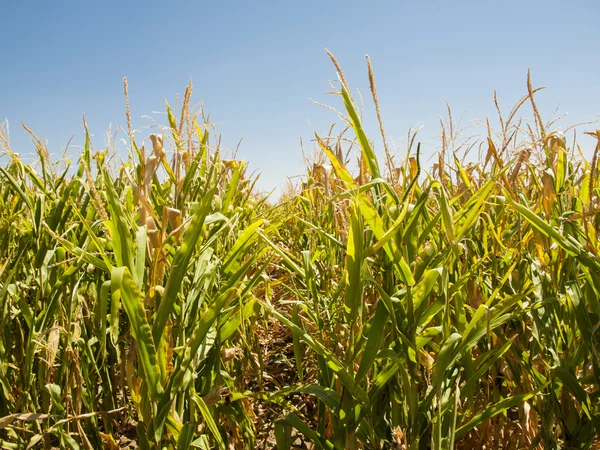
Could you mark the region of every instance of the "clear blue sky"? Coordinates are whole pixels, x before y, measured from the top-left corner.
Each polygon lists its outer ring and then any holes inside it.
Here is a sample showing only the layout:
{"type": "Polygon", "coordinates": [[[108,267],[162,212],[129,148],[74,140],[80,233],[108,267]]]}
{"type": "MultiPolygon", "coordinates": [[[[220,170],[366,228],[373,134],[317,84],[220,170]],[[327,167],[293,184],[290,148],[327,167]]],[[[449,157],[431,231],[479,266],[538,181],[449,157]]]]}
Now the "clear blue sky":
{"type": "MultiPolygon", "coordinates": [[[[182,1],[178,2],[94,1],[3,1],[0,17],[0,120],[9,119],[13,150],[25,155],[34,148],[18,124],[21,120],[47,139],[51,152],[58,155],[74,133],[73,145],[83,145],[81,114],[85,112],[97,149],[102,147],[106,128],[125,124],[122,78],[128,76],[134,125],[141,140],[149,135],[143,115],[164,110],[162,96],[173,103],[177,93],[181,95],[190,76],[194,79],[194,99],[202,102],[223,135],[225,147],[233,147],[244,137],[239,155],[262,173],[260,186],[265,189],[283,185],[286,176],[301,173],[300,136],[309,148],[313,130],[326,133],[331,122],[339,121],[335,114],[308,102],[310,98],[341,108],[339,98],[326,95],[335,72],[323,48],[328,48],[339,58],[351,87],[360,89],[370,106],[364,56],[369,53],[374,65],[383,116],[388,134],[400,147],[410,125],[421,124],[426,156],[435,151],[439,117],[445,113],[445,99],[450,103],[456,116],[463,116],[465,126],[472,119],[496,114],[491,97],[495,88],[506,112],[526,90],[526,72],[531,67],[534,84],[550,87],[539,96],[542,114],[546,116],[560,103],[562,112],[570,113],[564,124],[593,119],[600,112],[599,7],[598,1],[370,1],[182,1]]],[[[372,138],[379,144],[375,118],[369,105],[366,120],[372,138]]],[[[592,137],[581,137],[580,145],[593,147],[592,137]]]]}

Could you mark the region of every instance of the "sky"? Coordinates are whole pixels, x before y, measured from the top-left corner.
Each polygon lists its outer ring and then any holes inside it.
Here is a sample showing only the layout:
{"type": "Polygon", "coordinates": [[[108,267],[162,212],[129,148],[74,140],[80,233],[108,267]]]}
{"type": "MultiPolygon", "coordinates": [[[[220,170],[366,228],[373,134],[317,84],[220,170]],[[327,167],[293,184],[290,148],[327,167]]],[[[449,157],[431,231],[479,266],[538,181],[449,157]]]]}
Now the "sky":
{"type": "MultiPolygon", "coordinates": [[[[194,86],[193,102],[201,101],[222,139],[223,148],[232,149],[243,139],[237,155],[261,174],[258,186],[265,191],[282,187],[288,178],[302,173],[303,162],[300,139],[308,150],[315,131],[326,135],[332,123],[341,123],[335,113],[311,103],[310,99],[343,109],[340,97],[328,94],[337,75],[324,49],[334,52],[356,97],[359,90],[365,101],[365,127],[380,152],[382,146],[370,97],[365,55],[369,54],[374,67],[381,110],[389,139],[401,156],[408,128],[423,125],[420,135],[426,167],[439,147],[439,119],[445,114],[447,101],[464,127],[474,119],[496,116],[492,92],[497,91],[501,107],[507,112],[526,91],[527,70],[531,68],[533,85],[549,87],[537,96],[542,116],[548,117],[558,105],[568,116],[557,127],[596,119],[600,111],[600,29],[597,25],[600,4],[597,0],[567,1],[353,1],[153,1],[26,1],[2,0],[0,18],[0,121],[9,121],[12,150],[26,156],[34,151],[33,144],[20,125],[21,121],[47,140],[50,152],[58,158],[73,135],[69,155],[75,160],[84,142],[82,114],[86,117],[96,150],[105,146],[105,131],[126,125],[122,78],[128,78],[133,123],[137,140],[147,140],[152,122],[142,116],[148,115],[166,124],[164,99],[173,104],[182,95],[191,76],[194,86]]],[[[594,145],[593,138],[584,136],[578,141],[588,155],[594,145]]],[[[530,108],[522,113],[530,118],[530,108]]]]}

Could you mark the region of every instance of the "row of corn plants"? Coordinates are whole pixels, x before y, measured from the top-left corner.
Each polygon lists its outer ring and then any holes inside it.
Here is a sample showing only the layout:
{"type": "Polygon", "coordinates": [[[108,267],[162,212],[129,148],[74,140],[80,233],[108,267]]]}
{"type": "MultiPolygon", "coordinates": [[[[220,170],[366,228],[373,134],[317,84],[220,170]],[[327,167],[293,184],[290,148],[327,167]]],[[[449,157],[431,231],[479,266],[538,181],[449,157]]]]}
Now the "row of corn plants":
{"type": "MultiPolygon", "coordinates": [[[[591,165],[541,119],[534,100],[536,91],[528,78],[528,93],[505,119],[499,111],[500,131],[488,131],[478,163],[463,163],[460,146],[452,147],[452,125],[443,127],[442,150],[431,174],[422,172],[414,133],[409,138],[406,160],[396,164],[385,146],[385,172],[364,130],[361,115],[339,66],[332,56],[339,75],[339,95],[345,108],[344,131],[337,136],[314,136],[318,152],[299,193],[288,197],[283,215],[289,221],[277,238],[281,270],[288,271],[295,281],[282,296],[289,306],[287,314],[271,304],[265,307],[291,330],[299,378],[295,389],[311,395],[317,407],[310,415],[290,410],[276,424],[279,447],[288,449],[294,428],[308,437],[317,448],[375,448],[442,449],[468,446],[494,448],[589,448],[600,433],[600,358],[600,331],[599,184],[595,155],[591,165]],[[514,118],[520,107],[531,104],[535,119],[529,127],[514,118]],[[344,141],[359,149],[356,164],[345,154],[344,141]]],[[[369,62],[371,89],[385,143],[374,80],[369,62]]]]}
{"type": "MultiPolygon", "coordinates": [[[[9,163],[0,169],[0,440],[5,448],[117,448],[133,440],[142,448],[335,448],[591,448],[600,433],[600,242],[600,188],[596,150],[590,163],[539,115],[529,78],[527,93],[505,118],[498,107],[499,130],[488,129],[476,162],[467,162],[452,121],[442,125],[442,149],[433,168],[422,168],[416,132],[409,135],[406,153],[398,162],[388,149],[370,60],[369,75],[385,157],[379,159],[363,127],[363,118],[338,62],[331,56],[338,73],[343,129],[337,136],[315,134],[315,156],[300,187],[274,203],[256,193],[245,162],[223,158],[208,119],[193,113],[186,90],[179,122],[167,104],[168,127],[150,136],[148,151],[128,128],[129,158],[117,165],[111,151],[94,151],[87,130],[83,154],[75,167],[52,162],[44,143],[32,135],[38,163],[26,164],[10,147],[5,133],[0,136],[9,163]],[[516,119],[524,104],[534,112],[532,121],[516,119]],[[284,374],[266,361],[276,355],[284,374]]],[[[600,131],[590,135],[600,143],[600,131]]]]}
{"type": "Polygon", "coordinates": [[[131,158],[112,171],[107,151],[94,152],[87,130],[84,151],[77,167],[53,164],[43,143],[33,135],[39,157],[36,170],[7,147],[10,164],[0,169],[1,188],[0,339],[0,433],[3,448],[59,447],[64,448],[118,448],[117,437],[131,435],[141,448],[225,448],[228,443],[253,447],[254,435],[247,406],[234,394],[244,390],[240,383],[254,344],[247,327],[257,311],[253,292],[261,286],[266,247],[257,239],[256,230],[270,231],[260,212],[264,201],[253,195],[253,180],[246,177],[246,162],[223,159],[210,140],[211,127],[192,116],[183,115],[179,124],[167,104],[169,126],[165,134],[150,135],[151,151],[138,146],[130,129],[131,158]],[[170,163],[163,145],[169,138],[173,151],[170,163]]]}

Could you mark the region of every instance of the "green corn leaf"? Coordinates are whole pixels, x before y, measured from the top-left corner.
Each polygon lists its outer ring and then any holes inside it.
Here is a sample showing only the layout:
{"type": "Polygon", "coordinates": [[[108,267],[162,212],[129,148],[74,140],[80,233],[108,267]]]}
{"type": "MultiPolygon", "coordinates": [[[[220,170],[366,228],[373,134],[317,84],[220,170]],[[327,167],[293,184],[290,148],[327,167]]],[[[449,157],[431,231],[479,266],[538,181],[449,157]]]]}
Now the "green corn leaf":
{"type": "Polygon", "coordinates": [[[458,439],[483,422],[499,414],[503,413],[509,409],[519,405],[528,400],[536,395],[538,391],[536,391],[531,393],[513,396],[506,398],[495,404],[488,407],[482,412],[476,415],[467,423],[459,427],[456,431],[455,438],[458,439]]]}
{"type": "Polygon", "coordinates": [[[198,206],[190,224],[184,234],[182,243],[174,258],[171,270],[164,293],[157,311],[155,320],[152,331],[153,337],[158,348],[160,344],[163,338],[163,332],[182,286],[183,279],[187,271],[188,266],[202,233],[204,222],[210,210],[212,198],[217,187],[213,187],[205,196],[203,202],[198,206]]]}
{"type": "Polygon", "coordinates": [[[244,250],[254,242],[258,236],[257,231],[264,223],[264,219],[260,219],[246,227],[237,239],[227,256],[223,265],[226,273],[230,273],[236,270],[239,267],[238,260],[244,250]]]}
{"type": "Polygon", "coordinates": [[[361,218],[355,208],[355,212],[351,214],[350,221],[350,228],[348,238],[346,256],[346,265],[344,273],[344,277],[346,285],[344,316],[347,323],[354,328],[356,318],[362,316],[363,275],[362,271],[364,259],[364,246],[363,227],[361,218]]]}
{"type": "Polygon", "coordinates": [[[217,443],[218,448],[221,450],[226,450],[226,446],[224,441],[220,433],[219,428],[216,423],[209,409],[203,399],[200,396],[196,395],[193,398],[194,403],[197,405],[206,423],[214,438],[217,443]]]}
{"type": "Polygon", "coordinates": [[[561,232],[545,221],[532,211],[526,207],[518,203],[514,202],[507,197],[513,208],[535,227],[539,231],[546,236],[552,239],[562,248],[573,255],[578,257],[582,263],[592,270],[596,271],[600,270],[600,260],[595,256],[587,252],[580,243],[575,240],[570,236],[566,236],[560,233],[561,232]]]}
{"type": "MultiPolygon", "coordinates": [[[[359,199],[358,204],[361,213],[365,222],[373,232],[373,233],[378,240],[385,239],[386,231],[382,220],[376,210],[366,196],[362,195],[359,199]]],[[[390,260],[394,263],[406,284],[410,286],[414,285],[415,281],[408,264],[393,240],[388,240],[383,247],[390,260]]]]}
{"type": "Polygon", "coordinates": [[[334,450],[335,448],[333,444],[319,433],[313,430],[303,421],[294,413],[289,413],[284,419],[288,424],[295,428],[307,438],[308,438],[317,449],[334,450]]]}
{"type": "Polygon", "coordinates": [[[29,196],[25,193],[21,187],[9,172],[5,168],[0,167],[0,172],[15,191],[24,203],[28,206],[30,210],[33,210],[33,204],[29,196]]]}
{"type": "Polygon", "coordinates": [[[135,261],[135,279],[137,284],[140,288],[143,286],[145,269],[146,256],[147,234],[147,230],[146,226],[140,226],[136,234],[136,239],[137,249],[135,261]]]}
{"type": "Polygon", "coordinates": [[[161,370],[158,364],[156,348],[152,336],[150,326],[146,318],[146,313],[143,304],[143,299],[127,267],[120,267],[112,270],[111,277],[111,287],[113,299],[118,298],[122,301],[123,307],[128,315],[131,326],[131,333],[135,340],[140,362],[142,367],[142,373],[152,399],[158,400],[164,391],[161,378],[161,370]]]}
{"type": "Polygon", "coordinates": [[[274,428],[277,450],[290,450],[292,445],[292,431],[293,427],[288,423],[284,420],[279,420],[274,423],[274,428]]]}
{"type": "Polygon", "coordinates": [[[345,183],[348,188],[356,189],[358,186],[355,182],[352,176],[344,166],[342,161],[339,160],[335,154],[315,132],[315,137],[320,148],[325,152],[329,159],[336,173],[340,178],[345,183]]]}
{"type": "Polygon", "coordinates": [[[374,317],[372,321],[366,345],[362,354],[362,359],[358,370],[355,377],[356,382],[360,382],[367,374],[374,362],[376,358],[385,336],[385,326],[388,316],[386,308],[382,301],[377,307],[374,317]]]}
{"type": "Polygon", "coordinates": [[[555,191],[558,193],[562,192],[567,176],[567,157],[566,152],[563,148],[559,148],[558,152],[558,156],[556,166],[556,174],[555,191]]]}
{"type": "Polygon", "coordinates": [[[188,450],[191,446],[192,441],[194,436],[194,432],[196,427],[195,424],[189,423],[183,426],[177,439],[177,450],[188,450]]]}
{"type": "Polygon", "coordinates": [[[433,372],[432,382],[435,387],[440,387],[445,378],[445,374],[450,370],[454,362],[458,356],[458,352],[456,351],[461,339],[461,335],[457,333],[452,333],[446,340],[435,361],[433,372]]]}
{"type": "Polygon", "coordinates": [[[127,267],[131,274],[135,274],[134,254],[131,236],[132,223],[126,219],[125,211],[123,210],[120,199],[114,187],[114,183],[107,171],[104,171],[103,175],[106,182],[106,191],[108,200],[108,204],[111,214],[112,219],[109,221],[105,221],[105,225],[109,230],[113,244],[115,258],[118,267],[124,266],[127,267]]]}
{"type": "Polygon", "coordinates": [[[201,314],[200,318],[187,342],[183,351],[183,356],[178,366],[172,375],[170,385],[175,390],[181,387],[181,381],[190,367],[209,331],[219,316],[223,307],[232,300],[234,296],[238,293],[238,288],[233,287],[219,295],[215,301],[201,314]]]}
{"type": "MultiPolygon", "coordinates": [[[[299,380],[302,382],[304,378],[302,361],[303,359],[303,350],[301,342],[299,337],[296,333],[292,333],[293,345],[294,357],[298,374],[299,380]]],[[[292,315],[292,320],[295,325],[299,328],[301,328],[301,322],[299,318],[299,307],[296,303],[293,308],[292,315]]]]}
{"type": "Polygon", "coordinates": [[[566,387],[580,404],[583,411],[590,420],[592,419],[591,410],[592,407],[590,398],[575,376],[562,367],[554,367],[552,370],[552,375],[560,379],[565,387],[566,387]]]}
{"type": "Polygon", "coordinates": [[[456,250],[456,237],[454,225],[453,213],[448,201],[444,187],[438,181],[432,183],[432,187],[437,196],[440,207],[440,210],[442,218],[442,222],[446,236],[450,245],[454,250],[457,255],[458,250],[456,250]]]}
{"type": "MultiPolygon", "coordinates": [[[[416,311],[420,307],[422,303],[429,295],[433,289],[441,273],[441,268],[437,268],[433,269],[426,270],[422,278],[416,285],[413,289],[413,297],[414,307],[416,311]]],[[[419,320],[416,317],[415,320],[419,320]]]]}

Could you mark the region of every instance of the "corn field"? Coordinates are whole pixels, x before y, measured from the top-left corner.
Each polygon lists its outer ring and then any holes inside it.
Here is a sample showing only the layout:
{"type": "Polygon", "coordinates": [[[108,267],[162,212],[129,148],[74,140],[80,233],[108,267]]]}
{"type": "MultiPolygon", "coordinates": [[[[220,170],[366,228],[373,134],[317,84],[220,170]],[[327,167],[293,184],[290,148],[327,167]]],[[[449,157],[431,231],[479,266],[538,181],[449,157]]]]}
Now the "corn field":
{"type": "Polygon", "coordinates": [[[474,146],[457,145],[452,119],[442,124],[441,149],[432,168],[421,163],[418,133],[410,132],[406,149],[398,159],[388,149],[370,60],[368,70],[383,146],[380,158],[363,127],[363,115],[334,56],[342,127],[314,137],[314,151],[300,186],[286,190],[278,201],[258,193],[245,161],[226,159],[207,116],[190,106],[191,84],[177,114],[166,104],[168,123],[143,146],[129,125],[127,132],[129,154],[122,163],[109,149],[95,151],[87,129],[83,152],[76,163],[52,161],[45,143],[30,132],[38,159],[28,164],[11,148],[5,128],[0,135],[4,163],[0,169],[0,443],[2,448],[161,449],[305,448],[309,449],[600,448],[600,185],[597,158],[600,147],[600,130],[587,131],[586,144],[596,140],[591,162],[540,116],[529,76],[525,95],[505,117],[498,108],[499,130],[487,126],[487,135],[474,146]],[[520,119],[523,107],[533,111],[533,120],[520,119]],[[478,152],[476,162],[468,162],[467,150],[478,152]]]}

